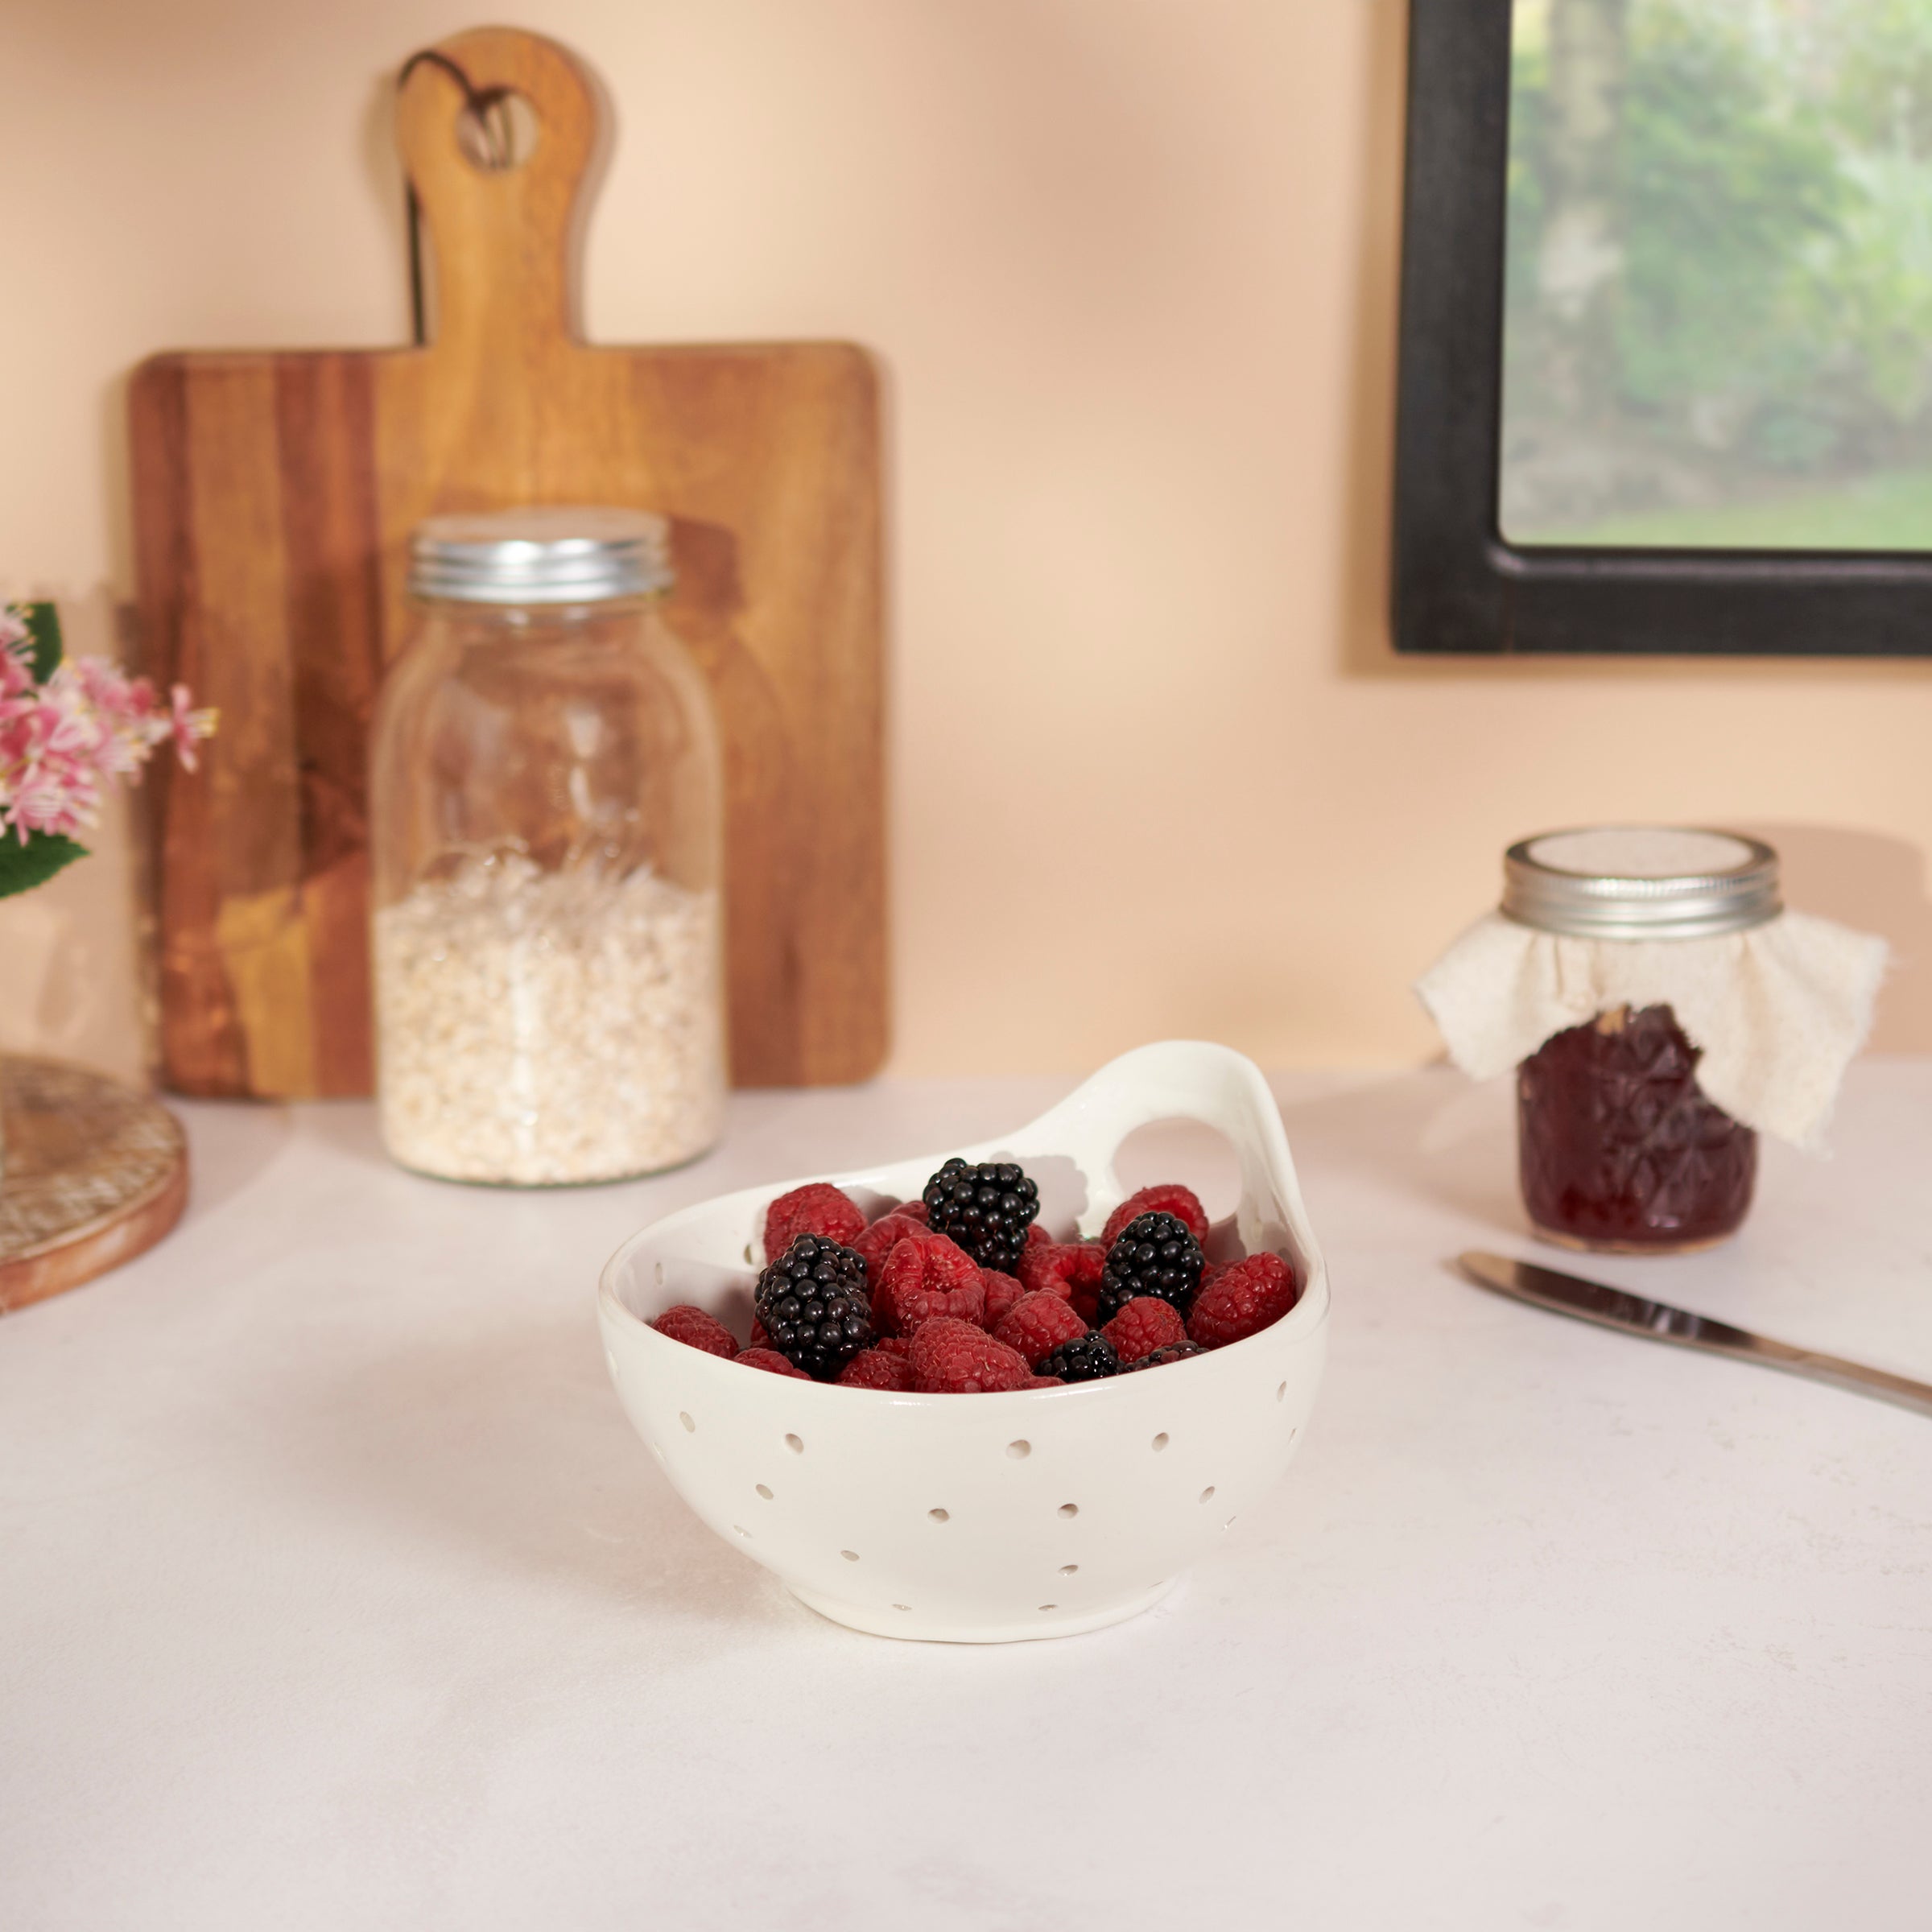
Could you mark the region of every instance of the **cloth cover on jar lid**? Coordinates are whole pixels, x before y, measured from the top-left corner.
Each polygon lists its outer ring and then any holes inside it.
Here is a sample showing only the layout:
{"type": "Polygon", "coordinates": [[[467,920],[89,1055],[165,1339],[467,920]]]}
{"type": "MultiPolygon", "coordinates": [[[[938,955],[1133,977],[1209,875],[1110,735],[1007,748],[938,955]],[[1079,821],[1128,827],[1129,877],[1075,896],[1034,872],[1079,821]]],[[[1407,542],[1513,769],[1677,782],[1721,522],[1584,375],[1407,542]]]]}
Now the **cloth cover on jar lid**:
{"type": "Polygon", "coordinates": [[[1556,1034],[1617,1008],[1668,1005],[1700,1057],[1695,1080],[1707,1098],[1742,1124],[1808,1150],[1820,1145],[1846,1068],[1866,1038],[1888,955],[1885,942],[1823,919],[1783,910],[1777,894],[1777,856],[1767,846],[1735,834],[1670,828],[1609,828],[1540,836],[1510,848],[1504,905],[1464,931],[1415,986],[1458,1068],[1480,1080],[1508,1072],[1556,1034]]]}

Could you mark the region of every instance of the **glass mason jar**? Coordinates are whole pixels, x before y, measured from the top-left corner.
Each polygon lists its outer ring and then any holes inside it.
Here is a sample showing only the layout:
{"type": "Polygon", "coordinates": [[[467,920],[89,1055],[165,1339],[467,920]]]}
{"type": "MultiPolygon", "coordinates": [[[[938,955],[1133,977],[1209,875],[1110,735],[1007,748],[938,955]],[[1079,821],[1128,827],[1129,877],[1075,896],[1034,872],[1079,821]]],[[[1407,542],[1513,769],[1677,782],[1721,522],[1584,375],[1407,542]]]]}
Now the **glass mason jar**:
{"type": "MultiPolygon", "coordinates": [[[[1757,1171],[1757,1135],[1703,1096],[1695,1079],[1700,1051],[1686,1036],[1669,1005],[1614,1008],[1552,1036],[1517,1067],[1520,1181],[1532,1226],[1546,1239],[1571,1247],[1619,1252],[1682,1253],[1714,1245],[1736,1232],[1750,1206],[1757,1171]]],[[[1768,845],[1732,834],[1687,830],[1608,828],[1546,836],[1512,846],[1505,858],[1505,915],[1542,931],[1612,943],[1683,941],[1745,931],[1780,913],[1777,856],[1768,845]]]]}
{"type": "Polygon", "coordinates": [[[410,586],[419,615],[408,646],[386,676],[376,711],[370,764],[374,980],[379,1113],[387,1150],[404,1166],[450,1179],[526,1185],[593,1182],[646,1174],[687,1162],[713,1145],[720,1130],[726,1081],[721,947],[722,782],[718,734],[705,680],[656,607],[671,580],[663,520],[615,509],[547,509],[430,519],[413,538],[410,586]]]}

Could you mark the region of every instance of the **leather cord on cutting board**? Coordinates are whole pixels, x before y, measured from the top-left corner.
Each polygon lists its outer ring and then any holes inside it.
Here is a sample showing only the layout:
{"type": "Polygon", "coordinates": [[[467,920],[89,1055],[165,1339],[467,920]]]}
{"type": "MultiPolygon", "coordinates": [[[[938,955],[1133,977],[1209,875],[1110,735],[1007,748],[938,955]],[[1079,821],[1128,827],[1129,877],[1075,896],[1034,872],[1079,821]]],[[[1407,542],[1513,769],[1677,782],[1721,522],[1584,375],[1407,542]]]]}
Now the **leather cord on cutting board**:
{"type": "MultiPolygon", "coordinates": [[[[395,83],[399,93],[419,65],[432,65],[449,75],[463,92],[466,113],[472,118],[485,148],[482,165],[492,168],[508,167],[514,161],[506,131],[500,129],[490,110],[509,96],[506,89],[477,89],[460,64],[437,48],[425,48],[413,54],[402,64],[395,83]]],[[[427,345],[421,233],[421,206],[413,182],[405,176],[409,284],[412,341],[418,348],[427,345]]]]}

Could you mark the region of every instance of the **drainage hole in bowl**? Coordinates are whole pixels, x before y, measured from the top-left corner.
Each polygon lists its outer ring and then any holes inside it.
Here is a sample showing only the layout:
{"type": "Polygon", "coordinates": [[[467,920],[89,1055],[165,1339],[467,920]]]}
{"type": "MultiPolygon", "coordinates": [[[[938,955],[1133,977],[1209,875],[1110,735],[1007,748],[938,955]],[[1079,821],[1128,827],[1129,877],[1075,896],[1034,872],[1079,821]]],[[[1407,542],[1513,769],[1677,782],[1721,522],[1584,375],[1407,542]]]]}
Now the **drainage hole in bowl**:
{"type": "Polygon", "coordinates": [[[804,1445],[801,1439],[795,1434],[787,1433],[784,1439],[786,1446],[794,1454],[803,1454],[804,1445]]]}
{"type": "Polygon", "coordinates": [[[687,1412],[679,1412],[679,1422],[687,1433],[695,1433],[696,1426],[691,1416],[687,1412]]]}
{"type": "Polygon", "coordinates": [[[1079,1515],[1079,1507],[1076,1504],[1070,1502],[1059,1506],[1058,1513],[1062,1517],[1071,1518],[1079,1515]]]}
{"type": "Polygon", "coordinates": [[[751,1533],[741,1525],[733,1525],[734,1534],[747,1540],[751,1540],[751,1533]]]}
{"type": "Polygon", "coordinates": [[[1226,1519],[1224,1524],[1224,1530],[1232,1529],[1236,1518],[1232,1516],[1226,1519]]]}
{"type": "Polygon", "coordinates": [[[1284,1380],[1278,1386],[1275,1394],[1276,1401],[1281,1402],[1285,1400],[1288,1383],[1284,1380]]]}
{"type": "Polygon", "coordinates": [[[946,1523],[949,1519],[949,1511],[942,1507],[935,1507],[930,1509],[927,1513],[929,1518],[936,1523],[946,1523]]]}
{"type": "Polygon", "coordinates": [[[861,1560],[857,1553],[848,1549],[840,1550],[841,1558],[849,1562],[856,1563],[861,1560]]]}
{"type": "Polygon", "coordinates": [[[1057,1610],[1057,1604],[1050,1603],[1042,1604],[1038,1608],[1042,1612],[1050,1612],[1057,1610]]]}
{"type": "Polygon", "coordinates": [[[1009,1443],[1006,1447],[1006,1453],[1009,1457],[1016,1459],[1024,1459],[1030,1455],[1030,1443],[1023,1439],[1009,1443]]]}
{"type": "Polygon", "coordinates": [[[1208,1485],[1201,1493],[1199,1500],[1203,1505],[1211,1501],[1216,1492],[1215,1486],[1208,1485]]]}
{"type": "Polygon", "coordinates": [[[1158,1434],[1152,1439],[1151,1447],[1156,1452],[1163,1451],[1169,1443],[1170,1437],[1166,1432],[1163,1431],[1158,1434]]]}
{"type": "Polygon", "coordinates": [[[766,1501],[773,1500],[774,1492],[769,1486],[762,1483],[759,1483],[754,1485],[757,1493],[766,1501]]]}
{"type": "Polygon", "coordinates": [[[607,1348],[605,1352],[605,1357],[609,1371],[614,1375],[617,1373],[617,1362],[613,1350],[607,1348]]]}
{"type": "Polygon", "coordinates": [[[1071,1563],[1060,1567],[1059,1573],[1063,1576],[1070,1576],[1077,1573],[1079,1567],[1078,1563],[1071,1563]]]}
{"type": "Polygon", "coordinates": [[[910,1612],[912,1607],[903,1604],[894,1604],[892,1607],[895,1611],[903,1612],[910,1612]]]}

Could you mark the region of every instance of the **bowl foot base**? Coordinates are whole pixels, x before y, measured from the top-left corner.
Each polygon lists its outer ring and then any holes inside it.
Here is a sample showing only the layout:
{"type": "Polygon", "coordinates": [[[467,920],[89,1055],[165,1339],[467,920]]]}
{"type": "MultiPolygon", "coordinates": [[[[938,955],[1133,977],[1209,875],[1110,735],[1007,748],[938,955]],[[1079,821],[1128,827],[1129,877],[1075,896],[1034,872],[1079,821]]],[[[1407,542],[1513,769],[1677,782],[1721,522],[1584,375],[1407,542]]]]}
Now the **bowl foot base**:
{"type": "Polygon", "coordinates": [[[792,1586],[786,1586],[798,1600],[826,1619],[862,1633],[910,1641],[961,1643],[1001,1643],[1040,1640],[1088,1633],[1124,1621],[1157,1604],[1179,1585],[1178,1576],[1133,1596],[1087,1610],[1042,1609],[1025,1622],[963,1623],[941,1615],[927,1616],[915,1607],[906,1610],[853,1604],[792,1586]]]}

